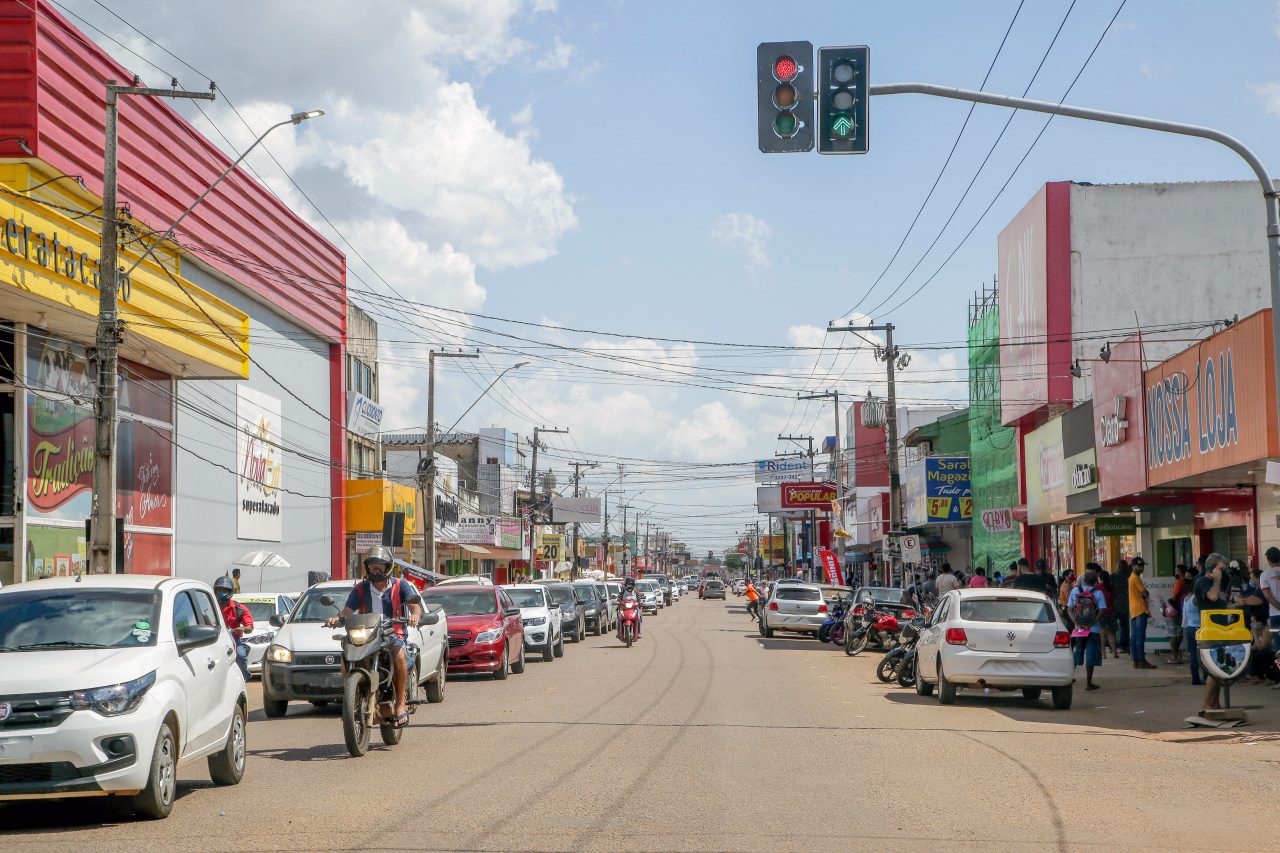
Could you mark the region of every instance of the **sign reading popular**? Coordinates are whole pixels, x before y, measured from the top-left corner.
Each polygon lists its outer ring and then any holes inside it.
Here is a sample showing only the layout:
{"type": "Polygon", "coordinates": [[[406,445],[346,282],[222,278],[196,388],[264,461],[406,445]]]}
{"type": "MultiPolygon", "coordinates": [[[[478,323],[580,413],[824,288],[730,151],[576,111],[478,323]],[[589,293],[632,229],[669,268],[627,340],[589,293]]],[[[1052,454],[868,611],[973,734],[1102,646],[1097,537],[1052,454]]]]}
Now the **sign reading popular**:
{"type": "Polygon", "coordinates": [[[785,483],[780,486],[781,505],[783,509],[808,509],[829,510],[832,502],[838,499],[837,488],[831,483],[803,482],[801,483],[785,483]]]}

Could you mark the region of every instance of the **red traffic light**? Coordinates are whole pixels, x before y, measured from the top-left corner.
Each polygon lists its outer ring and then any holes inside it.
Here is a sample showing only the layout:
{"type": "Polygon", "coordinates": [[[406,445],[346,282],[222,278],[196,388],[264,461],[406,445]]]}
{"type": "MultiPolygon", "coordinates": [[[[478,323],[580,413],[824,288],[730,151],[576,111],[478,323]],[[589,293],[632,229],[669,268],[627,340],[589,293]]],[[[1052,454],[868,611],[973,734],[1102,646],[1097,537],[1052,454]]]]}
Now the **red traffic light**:
{"type": "Polygon", "coordinates": [[[793,58],[789,56],[783,55],[775,60],[773,70],[774,76],[780,81],[784,82],[792,80],[797,74],[799,70],[797,64],[793,58]]]}

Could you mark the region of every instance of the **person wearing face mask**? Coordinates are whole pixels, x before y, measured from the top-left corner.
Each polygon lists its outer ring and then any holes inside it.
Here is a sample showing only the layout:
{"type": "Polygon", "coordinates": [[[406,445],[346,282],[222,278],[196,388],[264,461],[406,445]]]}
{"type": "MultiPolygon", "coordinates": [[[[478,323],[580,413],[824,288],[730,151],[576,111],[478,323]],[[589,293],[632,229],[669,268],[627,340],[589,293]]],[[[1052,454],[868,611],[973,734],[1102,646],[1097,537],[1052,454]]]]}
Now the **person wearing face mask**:
{"type": "Polygon", "coordinates": [[[1149,592],[1143,580],[1145,569],[1145,560],[1140,556],[1131,561],[1132,574],[1129,579],[1130,655],[1134,668],[1143,669],[1155,669],[1155,665],[1147,661],[1145,651],[1145,637],[1147,625],[1150,618],[1149,592]]]}
{"type": "Polygon", "coordinates": [[[236,660],[246,682],[250,677],[247,663],[248,647],[242,638],[253,630],[254,625],[252,616],[248,608],[232,599],[234,584],[231,577],[223,576],[214,583],[214,590],[224,621],[230,632],[236,647],[236,660]]]}

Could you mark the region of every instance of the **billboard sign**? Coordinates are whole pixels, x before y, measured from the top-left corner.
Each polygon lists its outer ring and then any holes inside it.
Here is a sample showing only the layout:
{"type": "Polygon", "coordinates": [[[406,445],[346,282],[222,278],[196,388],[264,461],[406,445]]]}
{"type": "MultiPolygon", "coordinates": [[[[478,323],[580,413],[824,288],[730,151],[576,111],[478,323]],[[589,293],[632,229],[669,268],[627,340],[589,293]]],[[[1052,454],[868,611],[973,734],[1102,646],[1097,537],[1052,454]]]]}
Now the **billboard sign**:
{"type": "Polygon", "coordinates": [[[829,511],[833,501],[837,500],[838,496],[836,487],[829,483],[803,482],[785,483],[780,486],[780,500],[782,509],[812,509],[829,511]]]}
{"type": "Polygon", "coordinates": [[[1064,520],[1069,516],[1067,505],[1067,480],[1062,439],[1062,419],[1058,416],[1025,436],[1023,460],[1027,495],[1027,522],[1034,525],[1052,523],[1064,520]]]}
{"type": "Polygon", "coordinates": [[[769,459],[756,461],[755,466],[755,483],[765,483],[805,482],[812,479],[812,469],[808,459],[769,459]]]}
{"type": "Polygon", "coordinates": [[[282,538],[282,444],[280,400],[242,385],[237,386],[237,454],[238,466],[236,482],[237,536],[241,539],[280,542],[282,538]]]}
{"type": "Polygon", "coordinates": [[[349,431],[373,440],[378,438],[381,427],[384,411],[380,405],[362,394],[355,392],[350,395],[347,426],[349,431]]]}
{"type": "Polygon", "coordinates": [[[803,510],[794,510],[788,511],[783,509],[781,499],[781,486],[777,485],[770,486],[757,486],[757,509],[760,514],[777,515],[784,518],[797,519],[806,517],[807,513],[803,510]]]}
{"type": "Polygon", "coordinates": [[[571,497],[553,496],[551,500],[552,512],[552,522],[557,523],[580,522],[596,523],[601,521],[601,502],[599,497],[571,497]]]}
{"type": "Polygon", "coordinates": [[[463,544],[491,545],[496,547],[499,543],[496,527],[496,519],[491,516],[460,516],[458,520],[457,532],[457,542],[463,544]]]}
{"type": "Polygon", "coordinates": [[[968,457],[954,456],[933,456],[919,460],[908,469],[905,479],[907,526],[914,527],[934,524],[967,523],[972,522],[972,490],[970,480],[970,463],[968,457]]]}

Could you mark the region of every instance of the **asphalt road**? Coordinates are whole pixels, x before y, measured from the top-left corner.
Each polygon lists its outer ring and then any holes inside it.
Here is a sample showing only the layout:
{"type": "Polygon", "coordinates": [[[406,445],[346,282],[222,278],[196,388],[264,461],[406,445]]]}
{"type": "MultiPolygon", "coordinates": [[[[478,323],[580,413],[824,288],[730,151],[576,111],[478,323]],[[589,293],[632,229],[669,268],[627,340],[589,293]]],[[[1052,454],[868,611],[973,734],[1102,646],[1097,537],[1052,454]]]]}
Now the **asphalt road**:
{"type": "Polygon", "coordinates": [[[550,663],[531,660],[526,672],[499,683],[485,678],[453,678],[443,705],[420,707],[399,747],[374,749],[361,760],[347,757],[337,712],[295,705],[285,719],[265,720],[254,682],[247,775],[237,788],[213,788],[200,764],[185,769],[173,815],[160,823],[135,820],[97,799],[0,805],[0,850],[175,850],[690,850],[833,850],[931,847],[944,850],[1275,849],[1280,775],[1280,743],[1169,743],[1111,720],[1103,710],[1058,712],[1017,699],[965,695],[951,708],[875,681],[873,652],[851,661],[840,650],[805,639],[760,639],[736,599],[704,603],[694,597],[646,618],[644,639],[628,650],[607,636],[567,646],[565,657],[550,663]]]}

